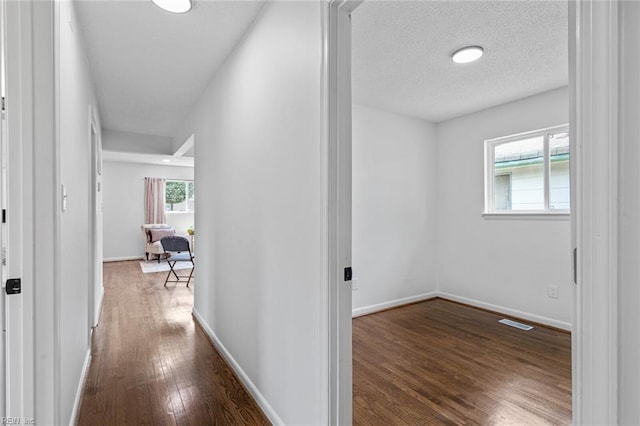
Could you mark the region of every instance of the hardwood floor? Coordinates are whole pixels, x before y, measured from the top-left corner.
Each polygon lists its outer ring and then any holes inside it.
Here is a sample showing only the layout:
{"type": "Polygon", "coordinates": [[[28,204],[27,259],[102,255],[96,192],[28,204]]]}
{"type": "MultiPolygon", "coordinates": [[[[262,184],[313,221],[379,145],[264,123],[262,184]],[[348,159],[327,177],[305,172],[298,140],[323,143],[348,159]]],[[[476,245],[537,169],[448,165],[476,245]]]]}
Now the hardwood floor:
{"type": "Polygon", "coordinates": [[[148,424],[159,425],[180,424],[203,425],[257,425],[270,424],[263,414],[235,377],[227,365],[214,349],[204,332],[194,322],[191,315],[193,292],[183,284],[163,286],[165,273],[142,274],[138,261],[104,264],[105,293],[100,323],[94,333],[92,359],[78,417],[78,425],[137,425],[148,424]]]}
{"type": "Polygon", "coordinates": [[[439,299],[429,301],[354,319],[353,324],[353,405],[355,425],[503,424],[516,425],[571,424],[571,339],[569,334],[536,326],[532,331],[522,331],[497,322],[502,316],[439,299]]]}
{"type": "MultiPolygon", "coordinates": [[[[511,424],[571,424],[571,354],[570,335],[541,327],[523,331],[497,323],[501,316],[437,299],[359,318],[353,319],[353,382],[354,425],[511,424]]],[[[142,274],[138,262],[105,263],[105,294],[100,324],[94,333],[92,359],[78,417],[78,425],[174,424],[267,425],[268,421],[191,317],[193,292],[183,285],[163,287],[165,273],[142,274]]]]}

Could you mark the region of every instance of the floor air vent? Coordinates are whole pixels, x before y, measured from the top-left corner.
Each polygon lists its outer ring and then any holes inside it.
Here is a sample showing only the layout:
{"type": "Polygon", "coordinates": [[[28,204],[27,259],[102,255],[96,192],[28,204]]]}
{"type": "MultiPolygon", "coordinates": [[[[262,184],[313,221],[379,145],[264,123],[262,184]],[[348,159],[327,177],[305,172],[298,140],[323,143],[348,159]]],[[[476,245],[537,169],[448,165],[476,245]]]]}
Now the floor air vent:
{"type": "Polygon", "coordinates": [[[497,322],[513,327],[523,330],[527,331],[533,329],[533,326],[528,325],[511,320],[507,319],[502,319],[497,322]]]}

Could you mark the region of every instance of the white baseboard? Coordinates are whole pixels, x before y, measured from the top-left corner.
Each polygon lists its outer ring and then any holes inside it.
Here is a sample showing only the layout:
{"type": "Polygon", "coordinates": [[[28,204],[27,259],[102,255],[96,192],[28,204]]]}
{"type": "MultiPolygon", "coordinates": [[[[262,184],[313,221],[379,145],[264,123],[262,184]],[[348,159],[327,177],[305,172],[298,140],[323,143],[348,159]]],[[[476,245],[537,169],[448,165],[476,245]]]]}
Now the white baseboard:
{"type": "Polygon", "coordinates": [[[553,319],[533,314],[488,303],[444,292],[438,292],[438,297],[449,300],[485,309],[499,313],[549,326],[567,331],[571,331],[571,324],[553,319]]]}
{"type": "Polygon", "coordinates": [[[80,379],[76,393],[73,408],[70,419],[69,424],[71,426],[77,425],[77,418],[80,406],[81,399],[89,368],[91,360],[91,349],[89,348],[86,354],[83,367],[81,373],[80,379]]]}
{"type": "Polygon", "coordinates": [[[285,424],[248,376],[208,325],[194,307],[192,312],[193,316],[197,323],[201,326],[212,342],[216,349],[231,367],[236,375],[271,422],[273,425],[283,425],[285,424]]]}
{"type": "Polygon", "coordinates": [[[378,312],[408,304],[422,301],[432,299],[437,297],[492,311],[517,318],[534,322],[567,331],[571,331],[571,323],[564,322],[530,313],[500,306],[440,291],[434,291],[428,293],[394,300],[364,307],[353,309],[352,314],[353,318],[378,312]]]}
{"type": "Polygon", "coordinates": [[[103,262],[116,262],[123,261],[136,260],[140,260],[144,259],[144,256],[129,256],[127,257],[123,257],[105,258],[104,257],[103,262]]]}
{"type": "Polygon", "coordinates": [[[378,312],[408,304],[422,301],[438,297],[439,293],[436,291],[422,294],[394,300],[377,304],[364,307],[358,308],[352,310],[352,316],[353,318],[378,312]]]}

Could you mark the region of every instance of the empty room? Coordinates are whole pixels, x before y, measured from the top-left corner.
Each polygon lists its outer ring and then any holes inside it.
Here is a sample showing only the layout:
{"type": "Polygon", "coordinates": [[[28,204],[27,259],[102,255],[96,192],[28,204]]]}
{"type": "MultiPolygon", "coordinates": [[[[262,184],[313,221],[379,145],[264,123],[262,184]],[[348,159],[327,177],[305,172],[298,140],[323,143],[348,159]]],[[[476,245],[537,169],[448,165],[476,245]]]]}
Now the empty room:
{"type": "Polygon", "coordinates": [[[571,424],[571,285],[568,52],[568,6],[566,2],[419,2],[365,1],[352,14],[352,184],[353,424],[515,423],[520,424],[571,424]]]}

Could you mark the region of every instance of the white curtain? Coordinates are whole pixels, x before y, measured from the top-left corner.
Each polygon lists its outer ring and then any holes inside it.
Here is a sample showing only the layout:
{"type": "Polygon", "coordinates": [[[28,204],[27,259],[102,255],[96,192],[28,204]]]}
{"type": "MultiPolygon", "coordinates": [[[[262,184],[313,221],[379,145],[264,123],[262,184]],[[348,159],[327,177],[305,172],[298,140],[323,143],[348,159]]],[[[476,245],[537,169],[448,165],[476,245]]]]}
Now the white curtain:
{"type": "Polygon", "coordinates": [[[145,177],[145,224],[159,224],[166,223],[165,206],[165,180],[161,178],[155,178],[145,177]]]}

